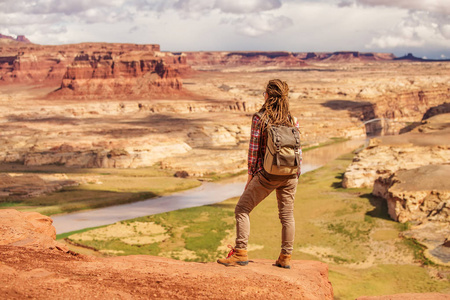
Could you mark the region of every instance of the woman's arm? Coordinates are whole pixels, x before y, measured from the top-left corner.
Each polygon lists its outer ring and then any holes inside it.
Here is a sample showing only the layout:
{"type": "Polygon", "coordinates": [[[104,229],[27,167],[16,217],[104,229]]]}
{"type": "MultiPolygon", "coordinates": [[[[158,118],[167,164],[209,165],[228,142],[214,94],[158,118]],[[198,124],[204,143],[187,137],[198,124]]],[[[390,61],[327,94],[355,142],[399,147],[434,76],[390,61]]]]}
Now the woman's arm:
{"type": "Polygon", "coordinates": [[[248,155],[248,174],[252,176],[256,173],[257,169],[257,162],[259,149],[260,139],[260,130],[259,126],[257,126],[260,119],[257,115],[254,115],[254,116],[252,120],[251,131],[251,135],[249,144],[248,155]]]}

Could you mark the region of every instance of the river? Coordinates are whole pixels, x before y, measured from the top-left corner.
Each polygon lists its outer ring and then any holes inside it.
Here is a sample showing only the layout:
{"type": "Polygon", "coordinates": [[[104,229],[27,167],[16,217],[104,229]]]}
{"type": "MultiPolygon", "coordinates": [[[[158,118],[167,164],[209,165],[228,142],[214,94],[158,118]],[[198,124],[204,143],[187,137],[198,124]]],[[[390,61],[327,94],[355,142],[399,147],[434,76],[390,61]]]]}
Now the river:
{"type": "MultiPolygon", "coordinates": [[[[180,209],[211,204],[223,201],[230,198],[240,196],[244,188],[245,182],[239,182],[217,183],[205,182],[200,187],[166,196],[159,197],[133,203],[113,206],[80,212],[61,215],[52,217],[57,234],[59,234],[82,229],[110,224],[120,221],[150,215],[157,214],[180,209]]],[[[363,143],[361,140],[350,140],[348,141],[314,149],[306,152],[303,155],[302,173],[304,173],[318,168],[342,155],[351,151],[363,143]]]]}

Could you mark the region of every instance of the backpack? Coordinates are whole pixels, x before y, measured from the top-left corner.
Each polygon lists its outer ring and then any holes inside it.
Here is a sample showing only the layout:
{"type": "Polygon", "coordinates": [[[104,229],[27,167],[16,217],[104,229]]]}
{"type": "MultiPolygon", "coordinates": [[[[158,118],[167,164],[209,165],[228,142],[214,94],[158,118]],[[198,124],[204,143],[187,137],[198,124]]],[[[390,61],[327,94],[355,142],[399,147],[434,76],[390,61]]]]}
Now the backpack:
{"type": "MultiPolygon", "coordinates": [[[[268,124],[266,128],[267,134],[267,143],[265,147],[265,154],[263,160],[263,168],[268,174],[275,175],[290,175],[297,174],[300,167],[301,160],[300,155],[301,144],[300,143],[300,134],[295,125],[291,126],[272,125],[268,124]]],[[[296,124],[296,119],[293,117],[293,123],[296,124]]],[[[256,113],[260,118],[263,116],[259,113],[256,113]]]]}

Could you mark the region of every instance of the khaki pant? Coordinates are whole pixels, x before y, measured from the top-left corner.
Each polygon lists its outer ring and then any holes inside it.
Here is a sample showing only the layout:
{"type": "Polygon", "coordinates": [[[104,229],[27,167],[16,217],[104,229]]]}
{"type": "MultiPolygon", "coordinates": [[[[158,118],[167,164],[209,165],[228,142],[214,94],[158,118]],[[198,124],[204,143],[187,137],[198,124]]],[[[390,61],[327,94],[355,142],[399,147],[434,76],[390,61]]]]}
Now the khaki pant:
{"type": "Polygon", "coordinates": [[[295,223],[293,211],[295,195],[298,181],[297,177],[285,179],[269,179],[259,171],[251,180],[246,189],[243,193],[238,202],[235,209],[236,225],[236,249],[247,249],[247,245],[250,232],[250,224],[249,213],[275,189],[278,203],[279,218],[282,225],[282,242],[281,244],[282,252],[286,254],[291,254],[293,250],[293,245],[295,233],[295,223]]]}

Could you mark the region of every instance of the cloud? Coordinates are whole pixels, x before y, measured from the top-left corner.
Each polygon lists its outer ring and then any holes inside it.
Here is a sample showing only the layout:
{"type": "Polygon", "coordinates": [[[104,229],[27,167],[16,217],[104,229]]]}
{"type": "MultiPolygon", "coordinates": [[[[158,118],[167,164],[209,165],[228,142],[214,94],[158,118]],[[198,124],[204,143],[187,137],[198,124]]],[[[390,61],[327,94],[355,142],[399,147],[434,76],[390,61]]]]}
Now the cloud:
{"type": "Polygon", "coordinates": [[[275,10],[282,6],[281,0],[248,0],[244,1],[240,0],[214,0],[216,1],[208,0],[178,0],[171,5],[166,6],[165,9],[169,9],[171,8],[175,10],[184,18],[197,18],[216,12],[220,14],[240,15],[244,15],[275,10]]]}
{"type": "Polygon", "coordinates": [[[173,4],[173,8],[180,13],[183,17],[190,18],[196,18],[201,17],[202,14],[210,12],[214,7],[214,2],[207,0],[178,0],[177,2],[173,4]]]}
{"type": "Polygon", "coordinates": [[[245,36],[256,37],[264,35],[264,34],[281,30],[292,25],[293,21],[289,18],[285,16],[273,14],[269,12],[278,9],[282,6],[281,0],[249,0],[245,1],[239,0],[218,0],[214,1],[208,0],[179,0],[173,4],[173,8],[184,18],[199,18],[214,14],[218,14],[220,20],[220,24],[234,26],[237,33],[245,36]]]}
{"type": "Polygon", "coordinates": [[[441,15],[437,15],[433,13],[422,11],[413,11],[408,14],[408,16],[398,23],[397,26],[388,32],[382,33],[372,39],[371,43],[369,43],[367,47],[393,48],[402,46],[417,47],[431,47],[435,46],[446,47],[450,47],[450,26],[441,15]]]}
{"type": "Polygon", "coordinates": [[[353,5],[353,2],[348,0],[344,0],[342,1],[341,1],[337,4],[339,8],[340,7],[349,7],[353,5]]]}
{"type": "Polygon", "coordinates": [[[255,13],[253,14],[249,14],[232,20],[233,25],[234,24],[236,32],[242,35],[253,37],[257,37],[268,33],[280,31],[284,29],[293,25],[293,21],[289,18],[284,16],[276,16],[271,14],[265,13],[255,13]]]}
{"type": "Polygon", "coordinates": [[[274,10],[279,8],[283,5],[280,0],[248,0],[244,1],[240,0],[216,0],[214,7],[225,13],[242,14],[252,13],[266,11],[274,10]]]}
{"type": "MultiPolygon", "coordinates": [[[[409,47],[428,47],[433,46],[446,47],[450,47],[450,1],[426,0],[353,0],[353,4],[363,8],[378,7],[390,9],[393,8],[406,11],[406,16],[400,20],[390,31],[378,32],[366,46],[368,48],[376,47],[384,49],[388,48],[409,47]]],[[[343,0],[337,5],[341,7],[348,5],[350,0],[343,0]]]]}
{"type": "MultiPolygon", "coordinates": [[[[440,0],[394,0],[396,1],[388,0],[355,0],[355,3],[366,6],[377,6],[394,7],[411,10],[424,11],[439,13],[444,14],[450,14],[450,1],[440,0]]],[[[350,0],[342,0],[341,2],[347,2],[350,0]]]]}
{"type": "Polygon", "coordinates": [[[67,16],[74,15],[93,9],[107,8],[112,10],[121,8],[126,2],[125,0],[83,0],[71,1],[49,0],[4,0],[0,3],[0,7],[3,12],[10,13],[21,12],[26,14],[35,15],[58,14],[63,14],[67,16]]]}

